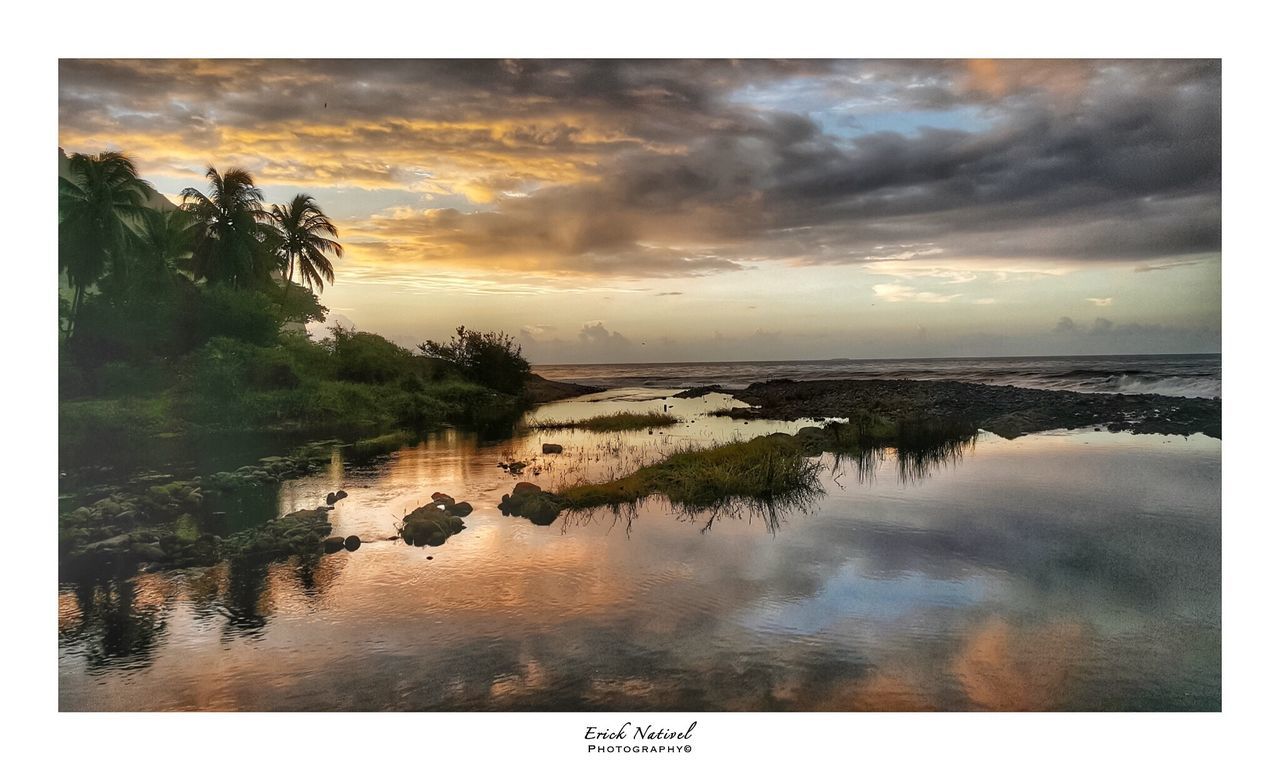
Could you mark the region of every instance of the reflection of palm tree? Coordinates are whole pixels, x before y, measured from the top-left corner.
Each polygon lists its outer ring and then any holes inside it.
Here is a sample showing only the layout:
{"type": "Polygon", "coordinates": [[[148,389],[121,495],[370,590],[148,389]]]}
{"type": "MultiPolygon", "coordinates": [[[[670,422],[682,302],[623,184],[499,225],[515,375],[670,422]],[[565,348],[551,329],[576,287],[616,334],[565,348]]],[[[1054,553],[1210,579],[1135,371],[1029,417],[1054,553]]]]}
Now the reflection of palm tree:
{"type": "Polygon", "coordinates": [[[194,215],[198,223],[193,250],[192,266],[195,276],[213,283],[228,283],[235,287],[244,287],[257,280],[265,280],[272,268],[264,242],[264,233],[261,226],[269,216],[262,208],[263,195],[247,171],[236,168],[221,174],[210,166],[205,174],[209,181],[208,195],[191,187],[182,190],[183,208],[194,215]]]}
{"type": "Polygon", "coordinates": [[[314,290],[322,290],[325,282],[333,284],[334,272],[330,257],[341,258],[343,251],[341,244],[335,240],[338,235],[337,229],[318,206],[311,195],[299,194],[285,206],[273,205],[270,214],[272,238],[286,269],[284,292],[288,292],[296,268],[300,274],[302,284],[314,290]]]}
{"type": "Polygon", "coordinates": [[[166,627],[164,613],[138,606],[135,579],[98,577],[79,582],[74,587],[82,621],[66,635],[67,639],[81,642],[90,672],[96,672],[112,669],[134,669],[151,664],[157,644],[162,640],[166,627]]]}
{"type": "Polygon", "coordinates": [[[127,249],[134,238],[149,195],[154,192],[146,182],[139,178],[133,161],[119,152],[108,152],[97,155],[73,154],[69,159],[67,176],[59,176],[59,262],[74,290],[67,335],[72,336],[86,289],[100,280],[109,266],[122,280],[127,270],[127,249]]]}

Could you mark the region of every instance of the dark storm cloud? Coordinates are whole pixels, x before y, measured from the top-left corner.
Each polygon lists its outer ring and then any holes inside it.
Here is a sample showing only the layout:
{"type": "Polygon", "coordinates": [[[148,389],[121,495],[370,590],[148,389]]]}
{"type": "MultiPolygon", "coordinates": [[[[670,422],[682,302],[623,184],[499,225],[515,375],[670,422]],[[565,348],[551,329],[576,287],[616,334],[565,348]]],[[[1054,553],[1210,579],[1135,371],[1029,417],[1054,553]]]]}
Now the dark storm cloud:
{"type": "Polygon", "coordinates": [[[274,183],[414,189],[428,196],[465,196],[475,207],[430,205],[366,220],[353,228],[368,248],[399,260],[452,261],[548,272],[624,275],[696,274],[738,269],[756,260],[782,258],[821,265],[883,258],[1096,261],[1162,265],[1220,249],[1220,67],[1213,61],[1058,62],[618,61],[389,61],[143,62],[64,61],[60,67],[63,141],[105,138],[140,150],[171,169],[224,157],[257,169],[274,183]],[[890,248],[896,244],[923,245],[902,255],[890,248]]]}

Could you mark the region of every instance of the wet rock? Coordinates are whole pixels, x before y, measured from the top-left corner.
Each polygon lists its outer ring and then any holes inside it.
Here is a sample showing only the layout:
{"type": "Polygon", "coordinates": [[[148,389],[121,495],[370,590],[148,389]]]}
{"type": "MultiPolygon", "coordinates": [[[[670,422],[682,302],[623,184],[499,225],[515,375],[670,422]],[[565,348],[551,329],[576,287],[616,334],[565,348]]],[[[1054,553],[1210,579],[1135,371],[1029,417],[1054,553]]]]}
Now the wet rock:
{"type": "Polygon", "coordinates": [[[337,552],[345,548],[345,540],[340,536],[329,536],[322,541],[323,547],[326,554],[337,552]]]}
{"type": "Polygon", "coordinates": [[[559,454],[563,452],[563,446],[555,443],[542,443],[542,452],[545,454],[559,454]]]}
{"type": "Polygon", "coordinates": [[[344,545],[347,551],[355,551],[359,549],[362,542],[358,536],[354,535],[350,535],[344,540],[344,545]]]}
{"type": "Polygon", "coordinates": [[[165,550],[161,547],[159,543],[143,543],[141,544],[135,544],[132,548],[133,556],[141,562],[160,563],[167,562],[169,558],[165,550]]]}
{"type": "Polygon", "coordinates": [[[521,461],[517,461],[508,465],[508,471],[513,474],[518,474],[522,472],[524,468],[528,466],[528,463],[521,461]]]}
{"type": "Polygon", "coordinates": [[[327,506],[333,506],[337,500],[335,492],[329,492],[325,498],[325,502],[327,506]]]}
{"type": "Polygon", "coordinates": [[[447,505],[451,505],[454,503],[454,499],[450,496],[441,492],[436,492],[431,495],[432,500],[436,503],[447,505]]]}
{"type": "Polygon", "coordinates": [[[678,392],[671,397],[673,398],[684,399],[701,397],[714,392],[721,392],[725,389],[719,384],[712,384],[714,385],[700,386],[691,388],[678,392]]]}
{"type": "Polygon", "coordinates": [[[335,494],[335,500],[341,500],[347,498],[349,494],[345,490],[339,489],[335,494]]]}
{"type": "Polygon", "coordinates": [[[528,519],[536,525],[545,526],[549,525],[557,519],[559,514],[567,505],[563,500],[549,493],[542,491],[540,487],[531,483],[523,482],[517,484],[510,495],[504,495],[499,508],[505,515],[522,517],[528,519]]]}
{"type": "Polygon", "coordinates": [[[464,517],[468,515],[474,510],[470,503],[464,501],[454,503],[446,506],[445,511],[454,516],[460,517],[464,517]]]}
{"type": "Polygon", "coordinates": [[[450,536],[459,532],[466,527],[461,519],[442,510],[434,503],[416,509],[405,517],[401,524],[401,537],[407,544],[417,546],[439,546],[444,544],[450,536]]]}

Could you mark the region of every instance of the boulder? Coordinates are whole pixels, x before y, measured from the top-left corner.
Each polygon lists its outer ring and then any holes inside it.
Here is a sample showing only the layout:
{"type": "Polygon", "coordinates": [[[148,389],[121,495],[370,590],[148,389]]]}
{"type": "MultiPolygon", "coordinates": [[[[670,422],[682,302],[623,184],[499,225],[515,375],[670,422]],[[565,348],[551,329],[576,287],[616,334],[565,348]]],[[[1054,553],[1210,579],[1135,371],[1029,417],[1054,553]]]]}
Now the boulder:
{"type": "Polygon", "coordinates": [[[536,525],[546,526],[557,520],[559,513],[568,505],[557,496],[542,491],[537,485],[525,482],[517,483],[511,495],[504,495],[499,507],[505,515],[522,517],[528,519],[536,525]]]}
{"type": "Polygon", "coordinates": [[[348,497],[348,493],[344,490],[340,490],[336,491],[335,496],[335,501],[344,499],[348,497]]]}
{"type": "Polygon", "coordinates": [[[414,510],[403,519],[401,526],[401,537],[407,544],[417,546],[440,546],[452,535],[461,531],[465,526],[460,518],[443,511],[435,504],[430,504],[414,510]]]}
{"type": "Polygon", "coordinates": [[[542,443],[542,452],[545,454],[559,454],[563,452],[563,446],[555,443],[542,443]]]}
{"type": "Polygon", "coordinates": [[[328,536],[323,541],[323,547],[326,554],[337,552],[345,548],[345,540],[340,536],[328,536]]]}
{"type": "Polygon", "coordinates": [[[468,502],[463,501],[454,503],[446,506],[445,511],[451,515],[459,517],[464,517],[470,514],[473,510],[472,505],[468,502]]]}
{"type": "Polygon", "coordinates": [[[434,502],[446,505],[451,505],[454,503],[454,499],[450,496],[441,492],[434,492],[431,497],[434,502]]]}
{"type": "Polygon", "coordinates": [[[159,543],[144,543],[140,544],[134,544],[132,548],[132,555],[141,562],[159,563],[168,561],[168,555],[159,543]]]}
{"type": "Polygon", "coordinates": [[[344,544],[345,548],[349,551],[354,551],[360,548],[362,542],[358,535],[350,535],[345,539],[344,544]]]}
{"type": "Polygon", "coordinates": [[[335,492],[330,492],[326,495],[325,502],[327,506],[333,506],[337,500],[335,492]]]}

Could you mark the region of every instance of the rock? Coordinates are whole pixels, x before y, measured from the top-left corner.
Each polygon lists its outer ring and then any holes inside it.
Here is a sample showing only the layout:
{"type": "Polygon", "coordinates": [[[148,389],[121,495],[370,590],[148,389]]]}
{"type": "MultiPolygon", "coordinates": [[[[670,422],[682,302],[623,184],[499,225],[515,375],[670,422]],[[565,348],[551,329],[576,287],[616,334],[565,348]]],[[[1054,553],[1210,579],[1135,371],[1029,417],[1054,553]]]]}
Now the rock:
{"type": "Polygon", "coordinates": [[[718,384],[694,387],[673,394],[671,398],[683,399],[694,398],[698,398],[714,392],[719,392],[724,390],[722,386],[718,384]]]}
{"type": "Polygon", "coordinates": [[[344,499],[348,497],[348,493],[344,490],[339,489],[335,494],[335,500],[340,500],[344,499]]]}
{"type": "Polygon", "coordinates": [[[354,535],[350,535],[344,540],[344,545],[347,551],[355,551],[359,549],[362,542],[358,536],[354,535]]]}
{"type": "Polygon", "coordinates": [[[335,492],[331,492],[326,495],[325,502],[327,506],[333,506],[337,500],[335,492]]]}
{"type": "Polygon", "coordinates": [[[561,511],[566,508],[566,504],[558,497],[542,491],[540,487],[531,483],[522,482],[517,484],[510,495],[504,495],[499,507],[505,515],[522,517],[528,519],[536,525],[545,526],[555,521],[561,511]]]}
{"type": "Polygon", "coordinates": [[[441,492],[434,492],[431,497],[434,502],[446,505],[446,506],[454,504],[454,499],[450,496],[441,492]]]}
{"type": "Polygon", "coordinates": [[[464,501],[451,504],[445,507],[445,511],[454,516],[460,517],[464,517],[468,515],[474,510],[470,503],[464,501]]]}
{"type": "Polygon", "coordinates": [[[563,452],[563,446],[555,443],[542,443],[542,452],[545,454],[558,454],[563,452]]]}
{"type": "Polygon", "coordinates": [[[452,535],[461,531],[465,526],[460,518],[449,514],[442,510],[434,503],[416,509],[404,518],[401,525],[401,537],[407,544],[417,546],[440,546],[452,535]]]}
{"type": "Polygon", "coordinates": [[[326,554],[337,552],[345,548],[345,540],[340,536],[329,536],[322,541],[323,547],[326,554]]]}
{"type": "Polygon", "coordinates": [[[521,461],[517,461],[508,465],[508,471],[513,474],[520,474],[524,468],[528,466],[528,463],[521,461]]]}
{"type": "Polygon", "coordinates": [[[157,543],[144,543],[142,544],[135,544],[132,548],[132,553],[134,557],[143,562],[159,563],[168,561],[168,556],[164,549],[157,543]]]}

